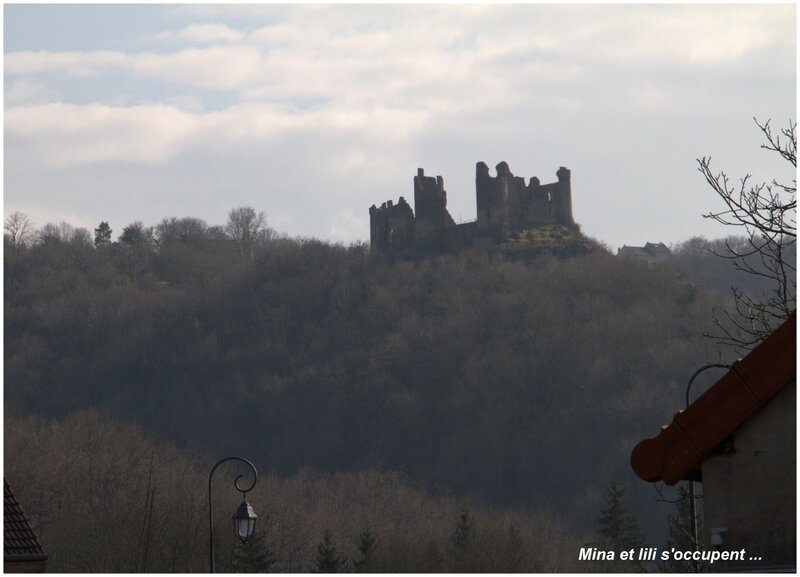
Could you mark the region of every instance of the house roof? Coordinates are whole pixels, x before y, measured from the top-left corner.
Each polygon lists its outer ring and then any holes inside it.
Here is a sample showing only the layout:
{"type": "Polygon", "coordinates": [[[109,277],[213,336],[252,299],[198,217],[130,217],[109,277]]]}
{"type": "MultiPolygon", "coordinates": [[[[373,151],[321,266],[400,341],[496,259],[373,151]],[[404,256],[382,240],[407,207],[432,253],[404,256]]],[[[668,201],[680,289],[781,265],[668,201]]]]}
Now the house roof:
{"type": "Polygon", "coordinates": [[[4,478],[4,561],[43,561],[47,558],[30,524],[7,481],[4,478]]]}
{"type": "Polygon", "coordinates": [[[658,436],[644,440],[637,444],[631,455],[631,465],[636,474],[645,481],[655,482],[660,481],[673,485],[697,470],[702,462],[724,440],[771,400],[783,387],[796,380],[796,311],[787,321],[746,356],[733,364],[730,370],[685,410],[677,413],[670,425],[664,426],[658,436]]]}
{"type": "Polygon", "coordinates": [[[631,256],[650,257],[660,255],[670,255],[671,252],[667,246],[660,242],[656,243],[647,242],[645,245],[640,247],[624,245],[618,250],[618,256],[631,256]]]}

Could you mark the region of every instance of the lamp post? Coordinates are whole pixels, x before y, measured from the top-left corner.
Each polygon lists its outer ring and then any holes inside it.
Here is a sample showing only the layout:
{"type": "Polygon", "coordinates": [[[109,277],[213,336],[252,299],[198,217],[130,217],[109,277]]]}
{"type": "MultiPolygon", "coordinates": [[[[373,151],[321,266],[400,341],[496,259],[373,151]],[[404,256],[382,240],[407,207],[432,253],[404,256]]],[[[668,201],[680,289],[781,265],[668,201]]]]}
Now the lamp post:
{"type": "MultiPolygon", "coordinates": [[[[696,508],[694,488],[694,479],[688,480],[688,494],[690,502],[690,530],[693,543],[693,547],[695,551],[699,550],[698,535],[698,522],[696,508]]],[[[697,370],[690,378],[687,385],[685,395],[685,406],[688,411],[690,403],[690,393],[691,387],[696,377],[707,369],[714,368],[719,368],[730,369],[730,365],[715,363],[705,365],[697,370]]],[[[693,563],[694,572],[699,572],[698,563],[693,563]]]]}
{"type": "Polygon", "coordinates": [[[252,507],[246,500],[246,493],[253,489],[258,479],[257,469],[249,460],[236,456],[222,459],[214,465],[209,476],[209,538],[210,560],[210,573],[215,573],[214,559],[213,519],[212,498],[212,480],[214,473],[218,466],[228,461],[234,460],[239,461],[249,466],[253,474],[253,481],[247,488],[240,487],[239,482],[243,475],[238,475],[234,480],[234,487],[242,493],[242,501],[233,516],[234,529],[237,536],[243,543],[253,536],[257,516],[252,507]]]}

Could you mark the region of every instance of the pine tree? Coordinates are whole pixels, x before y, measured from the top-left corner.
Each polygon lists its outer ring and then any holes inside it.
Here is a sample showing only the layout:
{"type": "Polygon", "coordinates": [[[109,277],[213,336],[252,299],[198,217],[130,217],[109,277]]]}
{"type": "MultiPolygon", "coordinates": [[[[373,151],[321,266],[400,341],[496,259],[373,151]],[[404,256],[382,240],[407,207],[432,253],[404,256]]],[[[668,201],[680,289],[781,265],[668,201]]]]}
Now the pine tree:
{"type": "Polygon", "coordinates": [[[109,244],[111,240],[112,230],[110,227],[108,222],[103,221],[99,225],[94,231],[95,234],[94,241],[95,246],[100,246],[109,244]]]}
{"type": "Polygon", "coordinates": [[[274,568],[276,560],[276,556],[268,547],[265,533],[257,531],[253,537],[244,543],[238,541],[234,550],[234,554],[232,563],[234,572],[241,573],[262,573],[271,572],[274,568]]]}
{"type": "Polygon", "coordinates": [[[451,539],[452,546],[451,551],[452,566],[450,570],[461,573],[468,572],[475,572],[477,564],[477,552],[473,546],[474,538],[474,532],[473,521],[468,511],[465,508],[461,513],[454,529],[451,539]]]}
{"type": "Polygon", "coordinates": [[[369,572],[369,567],[371,558],[377,546],[377,540],[367,527],[360,535],[359,538],[358,551],[360,555],[360,559],[354,562],[354,567],[357,572],[369,572]]]}
{"type": "Polygon", "coordinates": [[[607,506],[601,513],[599,520],[600,527],[598,531],[601,537],[601,544],[615,551],[637,549],[642,546],[643,539],[638,519],[629,512],[625,491],[616,480],[612,480],[607,489],[605,498],[607,506]]]}
{"type": "Polygon", "coordinates": [[[603,568],[611,572],[643,570],[640,561],[621,561],[619,557],[621,551],[637,550],[644,545],[640,526],[636,517],[630,513],[624,488],[613,478],[607,487],[605,499],[607,507],[601,511],[598,532],[601,538],[598,546],[602,549],[615,552],[616,558],[614,562],[607,565],[603,568]]]}
{"type": "Polygon", "coordinates": [[[316,558],[313,572],[320,573],[343,573],[349,571],[348,561],[345,555],[337,555],[335,545],[333,542],[330,530],[326,529],[324,533],[323,541],[318,545],[316,558]]]}
{"type": "Polygon", "coordinates": [[[463,509],[462,512],[457,523],[452,536],[452,542],[455,548],[462,550],[466,549],[473,536],[473,523],[468,511],[463,509]]]}

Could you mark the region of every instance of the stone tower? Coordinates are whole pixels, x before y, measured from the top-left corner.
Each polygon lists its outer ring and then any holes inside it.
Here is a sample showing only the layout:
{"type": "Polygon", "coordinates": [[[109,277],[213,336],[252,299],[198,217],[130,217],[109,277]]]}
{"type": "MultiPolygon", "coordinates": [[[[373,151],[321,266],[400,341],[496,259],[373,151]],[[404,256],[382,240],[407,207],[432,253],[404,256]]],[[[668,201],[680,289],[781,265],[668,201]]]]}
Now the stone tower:
{"type": "Polygon", "coordinates": [[[479,161],[476,166],[476,194],[477,216],[477,232],[479,237],[489,237],[499,239],[509,235],[509,174],[508,165],[504,162],[497,165],[497,177],[490,177],[488,165],[479,161]]]}
{"type": "Polygon", "coordinates": [[[401,252],[413,249],[415,242],[415,231],[413,211],[404,198],[400,197],[397,205],[390,200],[384,203],[379,208],[374,205],[369,208],[370,218],[370,245],[380,252],[396,251],[401,252]]]}
{"type": "Polygon", "coordinates": [[[555,222],[573,228],[576,226],[573,216],[572,207],[571,182],[571,172],[567,168],[562,166],[557,172],[558,181],[554,183],[555,189],[551,195],[552,211],[555,222]]]}
{"type": "Polygon", "coordinates": [[[442,176],[430,177],[425,176],[423,168],[418,168],[417,174],[414,178],[414,202],[416,214],[415,225],[415,238],[417,246],[422,249],[433,248],[442,248],[444,229],[455,224],[446,207],[447,199],[442,176]]]}

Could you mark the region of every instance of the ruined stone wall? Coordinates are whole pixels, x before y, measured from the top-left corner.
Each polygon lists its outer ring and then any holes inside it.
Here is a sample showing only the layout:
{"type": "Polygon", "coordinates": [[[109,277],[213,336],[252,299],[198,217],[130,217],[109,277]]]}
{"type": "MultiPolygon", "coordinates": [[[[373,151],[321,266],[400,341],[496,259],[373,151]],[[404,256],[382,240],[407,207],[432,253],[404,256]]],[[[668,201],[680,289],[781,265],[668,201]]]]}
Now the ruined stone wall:
{"type": "Polygon", "coordinates": [[[415,245],[415,237],[414,214],[404,197],[400,197],[398,204],[394,205],[391,200],[385,202],[379,208],[374,205],[370,206],[370,246],[382,252],[394,251],[401,252],[413,249],[415,245]]]}
{"type": "Polygon", "coordinates": [[[557,182],[542,185],[537,177],[532,177],[527,185],[524,178],[514,176],[506,162],[498,163],[495,177],[491,176],[487,165],[480,161],[476,166],[476,193],[477,220],[469,226],[456,225],[446,208],[447,198],[442,177],[427,177],[421,167],[414,179],[414,199],[416,216],[402,196],[396,206],[390,200],[379,208],[374,205],[370,208],[371,245],[380,251],[433,253],[456,250],[468,246],[490,248],[513,233],[550,224],[559,224],[575,229],[572,208],[570,171],[563,167],[557,170],[557,182]]]}
{"type": "Polygon", "coordinates": [[[545,185],[541,185],[538,177],[532,177],[529,184],[527,194],[527,203],[522,207],[523,215],[523,221],[531,226],[540,226],[552,222],[554,218],[552,212],[552,198],[556,188],[553,184],[545,185]]]}
{"type": "Polygon", "coordinates": [[[479,235],[498,239],[506,237],[509,233],[548,224],[560,224],[573,228],[575,224],[572,214],[571,187],[570,171],[562,166],[557,173],[558,182],[542,185],[537,177],[531,177],[529,185],[525,184],[524,178],[515,176],[511,172],[507,163],[502,162],[496,166],[497,177],[490,176],[488,166],[480,161],[476,166],[476,198],[479,235]]]}
{"type": "Polygon", "coordinates": [[[471,247],[476,236],[476,222],[472,221],[445,228],[444,247],[447,252],[456,252],[471,247]]]}

